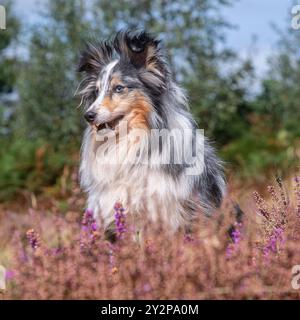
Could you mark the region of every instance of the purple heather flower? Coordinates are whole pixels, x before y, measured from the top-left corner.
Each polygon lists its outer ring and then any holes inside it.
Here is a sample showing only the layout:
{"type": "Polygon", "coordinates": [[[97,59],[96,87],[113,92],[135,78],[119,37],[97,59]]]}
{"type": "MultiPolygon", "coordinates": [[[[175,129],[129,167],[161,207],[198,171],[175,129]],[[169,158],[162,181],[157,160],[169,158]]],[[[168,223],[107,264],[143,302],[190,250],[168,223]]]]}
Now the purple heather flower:
{"type": "Polygon", "coordinates": [[[188,233],[184,234],[184,242],[187,243],[194,242],[194,239],[191,234],[186,234],[188,233]]]}
{"type": "Polygon", "coordinates": [[[119,240],[126,231],[125,222],[126,218],[126,214],[124,212],[125,210],[120,203],[117,202],[114,207],[115,212],[114,216],[117,236],[119,240]]]}
{"type": "Polygon", "coordinates": [[[272,234],[268,240],[267,244],[265,245],[263,249],[263,253],[265,257],[268,257],[271,252],[276,254],[278,245],[283,245],[284,243],[283,230],[284,232],[283,228],[277,227],[279,228],[275,228],[272,234]]]}
{"type": "Polygon", "coordinates": [[[242,223],[235,222],[234,225],[235,226],[234,229],[231,234],[232,239],[232,243],[227,246],[226,251],[226,257],[229,258],[231,257],[234,252],[238,250],[240,242],[242,238],[241,227],[242,229],[242,223]]]}
{"type": "Polygon", "coordinates": [[[82,231],[87,232],[92,232],[97,231],[98,227],[93,215],[93,211],[91,209],[87,209],[84,213],[82,220],[81,227],[82,231]]]}
{"type": "Polygon", "coordinates": [[[82,226],[85,231],[85,227],[89,227],[91,224],[95,222],[93,215],[93,211],[90,209],[86,209],[86,211],[84,213],[82,220],[82,226]]]}
{"type": "Polygon", "coordinates": [[[34,229],[29,229],[31,230],[28,230],[26,234],[27,236],[27,238],[31,247],[35,250],[40,246],[40,242],[38,234],[36,233],[34,229]]]}
{"type": "Polygon", "coordinates": [[[98,226],[95,219],[94,220],[93,211],[90,209],[86,209],[86,211],[84,212],[81,224],[81,232],[82,230],[80,245],[82,249],[87,245],[87,243],[91,241],[92,244],[95,240],[97,236],[97,232],[98,226]]]}
{"type": "Polygon", "coordinates": [[[296,176],[295,179],[295,183],[296,183],[295,187],[295,191],[297,200],[297,206],[296,213],[299,218],[300,218],[300,176],[296,176]]]}
{"type": "Polygon", "coordinates": [[[97,231],[97,223],[95,222],[94,221],[91,225],[92,232],[93,231],[97,231]]]}
{"type": "Polygon", "coordinates": [[[5,278],[8,282],[8,280],[12,280],[15,276],[16,275],[15,271],[11,270],[7,270],[5,273],[5,278]]]}
{"type": "Polygon", "coordinates": [[[241,238],[241,233],[240,229],[242,225],[240,224],[242,223],[235,223],[235,225],[236,227],[232,233],[233,242],[234,244],[238,244],[240,242],[241,238]]]}
{"type": "Polygon", "coordinates": [[[147,283],[143,285],[143,291],[146,293],[150,292],[152,289],[151,285],[148,283],[147,283]]]}

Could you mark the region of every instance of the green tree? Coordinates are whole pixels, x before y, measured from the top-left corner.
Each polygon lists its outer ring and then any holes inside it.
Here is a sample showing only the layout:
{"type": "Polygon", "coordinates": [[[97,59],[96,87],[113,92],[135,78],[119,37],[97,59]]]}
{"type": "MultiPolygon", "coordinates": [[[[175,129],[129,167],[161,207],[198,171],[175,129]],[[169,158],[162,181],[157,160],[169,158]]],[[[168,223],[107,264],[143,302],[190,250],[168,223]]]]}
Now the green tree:
{"type": "Polygon", "coordinates": [[[6,93],[12,91],[15,83],[16,75],[16,68],[14,67],[16,64],[16,57],[7,54],[7,49],[10,48],[13,42],[17,38],[19,30],[20,25],[17,19],[14,15],[12,9],[13,11],[12,1],[5,1],[1,3],[5,7],[6,11],[7,28],[4,30],[0,30],[0,93],[6,93]]]}
{"type": "Polygon", "coordinates": [[[274,133],[274,139],[279,150],[278,154],[284,159],[280,164],[284,163],[286,167],[300,163],[297,155],[300,145],[300,128],[299,124],[300,114],[300,89],[299,85],[300,81],[300,33],[290,28],[290,21],[288,21],[289,27],[283,31],[277,30],[279,37],[277,48],[277,52],[270,57],[269,64],[269,71],[262,84],[262,93],[258,96],[255,107],[258,113],[264,117],[266,126],[269,131],[274,133]]]}
{"type": "Polygon", "coordinates": [[[43,24],[34,26],[29,46],[29,60],[24,62],[23,69],[18,84],[20,97],[19,120],[18,128],[25,129],[22,133],[26,137],[44,139],[51,144],[68,146],[72,142],[79,142],[81,130],[80,117],[76,107],[76,102],[74,95],[78,81],[76,74],[76,67],[80,49],[87,36],[88,26],[86,19],[86,6],[84,0],[67,1],[56,0],[46,2],[43,24]]]}
{"type": "MultiPolygon", "coordinates": [[[[5,139],[2,143],[0,153],[0,199],[7,199],[13,197],[21,190],[27,190],[31,192],[39,192],[47,186],[53,186],[58,182],[65,166],[74,165],[74,150],[78,151],[81,138],[81,118],[75,105],[79,102],[73,97],[79,81],[76,76],[76,66],[80,49],[84,41],[88,27],[86,20],[86,9],[84,1],[76,0],[72,1],[52,0],[45,4],[42,22],[32,27],[29,31],[28,58],[18,64],[18,70],[17,87],[19,99],[14,114],[14,121],[10,121],[10,129],[12,133],[9,140],[5,139]]],[[[5,72],[9,71],[9,66],[6,62],[3,66],[5,72]]],[[[5,90],[11,90],[10,81],[6,83],[5,90]]]]}
{"type": "Polygon", "coordinates": [[[282,135],[285,134],[287,139],[293,140],[300,137],[300,128],[299,124],[300,114],[300,89],[299,85],[300,81],[300,34],[295,30],[289,29],[279,33],[278,49],[276,53],[269,58],[269,71],[262,83],[262,92],[258,97],[256,103],[256,111],[267,116],[267,124],[270,129],[282,135]]]}
{"type": "Polygon", "coordinates": [[[256,173],[264,171],[264,177],[268,173],[273,176],[276,172],[281,175],[286,174],[299,163],[299,158],[296,151],[299,150],[300,136],[300,128],[299,124],[300,114],[300,108],[299,104],[300,98],[300,33],[290,28],[284,31],[277,30],[279,38],[277,45],[277,50],[269,57],[268,66],[268,71],[261,83],[261,91],[250,104],[250,111],[247,116],[250,124],[249,130],[243,131],[239,137],[231,140],[225,151],[227,158],[232,159],[239,168],[245,168],[244,173],[256,178],[263,177],[256,173]]]}
{"type": "Polygon", "coordinates": [[[7,29],[3,30],[0,30],[0,138],[7,135],[10,131],[9,120],[14,105],[4,97],[12,93],[14,89],[16,80],[18,60],[14,53],[12,52],[9,53],[8,50],[11,49],[18,36],[20,25],[17,19],[13,13],[13,6],[12,1],[4,1],[4,3],[2,2],[6,10],[7,29]]]}

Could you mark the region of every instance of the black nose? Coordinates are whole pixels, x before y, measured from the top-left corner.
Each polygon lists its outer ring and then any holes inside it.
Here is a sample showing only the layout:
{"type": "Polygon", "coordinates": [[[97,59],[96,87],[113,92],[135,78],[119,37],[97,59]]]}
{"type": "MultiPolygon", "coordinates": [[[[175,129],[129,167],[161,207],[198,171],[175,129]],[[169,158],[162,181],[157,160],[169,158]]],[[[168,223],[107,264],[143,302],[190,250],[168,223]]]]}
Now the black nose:
{"type": "Polygon", "coordinates": [[[95,112],[89,111],[90,112],[86,112],[84,115],[84,116],[86,120],[87,121],[91,123],[92,122],[95,120],[97,114],[95,112]]]}

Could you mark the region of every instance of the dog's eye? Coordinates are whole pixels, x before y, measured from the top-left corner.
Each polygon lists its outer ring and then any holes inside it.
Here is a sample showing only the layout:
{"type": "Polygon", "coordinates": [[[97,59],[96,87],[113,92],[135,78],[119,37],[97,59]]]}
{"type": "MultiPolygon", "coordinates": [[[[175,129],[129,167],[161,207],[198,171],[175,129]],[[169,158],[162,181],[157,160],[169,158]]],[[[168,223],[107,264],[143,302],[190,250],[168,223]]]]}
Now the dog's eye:
{"type": "Polygon", "coordinates": [[[124,91],[125,87],[121,85],[117,85],[115,88],[115,92],[118,93],[122,93],[124,91]]]}

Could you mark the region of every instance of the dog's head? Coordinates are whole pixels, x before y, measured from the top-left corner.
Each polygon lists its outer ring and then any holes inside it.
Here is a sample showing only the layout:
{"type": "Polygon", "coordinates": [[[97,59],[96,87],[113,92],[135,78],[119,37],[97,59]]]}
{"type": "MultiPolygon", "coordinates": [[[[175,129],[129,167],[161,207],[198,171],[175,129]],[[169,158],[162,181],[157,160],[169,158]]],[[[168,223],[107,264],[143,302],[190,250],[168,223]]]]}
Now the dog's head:
{"type": "Polygon", "coordinates": [[[121,120],[127,121],[129,128],[149,128],[149,115],[155,108],[159,107],[159,101],[167,86],[169,74],[168,68],[161,53],[159,46],[159,41],[154,37],[145,32],[119,32],[113,40],[109,42],[101,42],[97,44],[88,44],[81,57],[78,69],[79,72],[84,72],[86,76],[82,83],[82,88],[79,92],[83,100],[86,107],[84,116],[88,123],[93,126],[99,131],[105,128],[116,129],[121,120]]]}

